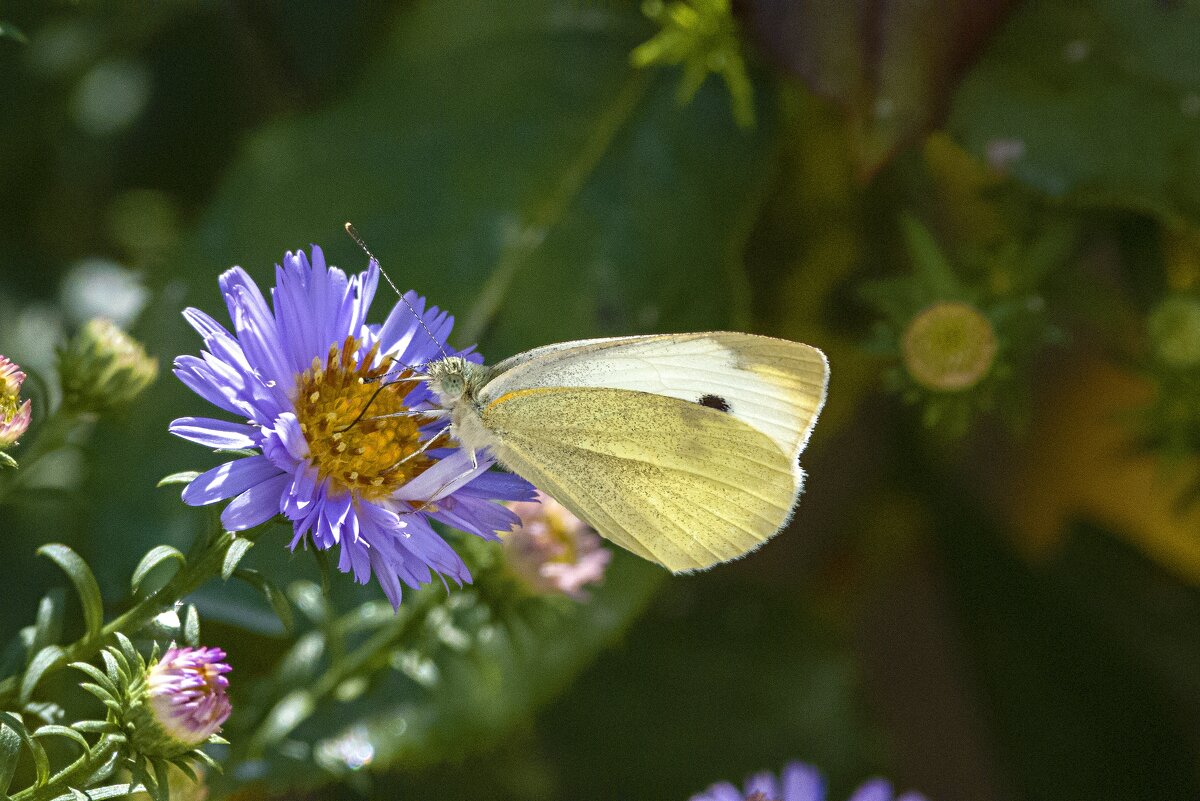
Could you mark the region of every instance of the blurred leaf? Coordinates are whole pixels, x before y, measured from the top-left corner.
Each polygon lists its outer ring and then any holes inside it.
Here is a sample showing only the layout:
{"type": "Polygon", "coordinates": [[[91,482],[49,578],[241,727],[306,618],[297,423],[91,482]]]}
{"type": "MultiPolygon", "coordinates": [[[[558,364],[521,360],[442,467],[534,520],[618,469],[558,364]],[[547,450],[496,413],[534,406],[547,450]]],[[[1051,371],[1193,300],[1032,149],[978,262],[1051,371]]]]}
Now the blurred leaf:
{"type": "Polygon", "coordinates": [[[179,564],[177,570],[186,564],[186,558],[178,549],[164,544],[153,548],[145,555],[133,572],[131,579],[131,590],[136,596],[143,580],[158,566],[169,560],[174,560],[179,564]]]}
{"type": "Polygon", "coordinates": [[[49,777],[49,762],[46,752],[40,743],[32,737],[23,723],[17,716],[7,712],[0,712],[0,727],[6,727],[17,734],[31,754],[34,760],[36,779],[37,786],[45,784],[49,777]]]}
{"type": "Polygon", "coordinates": [[[100,590],[95,578],[87,564],[79,555],[65,545],[57,544],[48,544],[38,549],[38,554],[51,559],[66,573],[73,583],[81,602],[86,631],[89,637],[97,637],[103,628],[103,604],[100,590]]]}
{"type": "Polygon", "coordinates": [[[7,38],[13,39],[23,44],[27,44],[28,40],[25,34],[18,28],[9,22],[0,21],[0,39],[7,38]]]}
{"type": "Polygon", "coordinates": [[[777,63],[804,79],[812,90],[846,107],[856,132],[859,173],[869,176],[905,144],[940,122],[960,76],[1014,5],[1013,0],[904,0],[888,3],[849,3],[838,0],[742,0],[741,5],[748,32],[777,63]]]}
{"type": "Polygon", "coordinates": [[[237,537],[233,541],[226,553],[222,568],[221,575],[223,580],[228,580],[234,573],[242,559],[253,545],[253,541],[247,537],[237,537]]]}
{"type": "Polygon", "coordinates": [[[294,629],[294,618],[290,604],[284,592],[271,580],[258,571],[246,568],[241,568],[233,571],[231,575],[245,582],[261,592],[272,608],[279,620],[286,630],[290,632],[294,629]]]}
{"type": "Polygon", "coordinates": [[[0,794],[6,794],[11,783],[19,760],[22,739],[18,733],[0,721],[0,794]]]}
{"type": "Polygon", "coordinates": [[[32,640],[29,650],[30,656],[47,646],[59,642],[62,635],[65,594],[61,589],[54,589],[41,599],[39,605],[32,640]]]}
{"type": "Polygon", "coordinates": [[[948,126],[970,151],[1049,195],[1144,210],[1172,218],[1200,219],[1200,47],[1200,7],[1182,2],[1128,3],[1121,0],[1049,1],[1023,4],[956,93],[948,126]]]}
{"type": "Polygon", "coordinates": [[[159,480],[156,486],[160,487],[178,484],[187,484],[191,482],[201,474],[196,471],[181,471],[165,476],[159,480]]]}
{"type": "Polygon", "coordinates": [[[30,701],[33,693],[41,679],[46,673],[60,665],[66,656],[62,647],[55,645],[49,645],[37,652],[32,658],[21,679],[19,698],[20,703],[24,704],[30,701]]]}
{"type": "MultiPolygon", "coordinates": [[[[1133,576],[1148,569],[1127,549],[1087,545],[1035,572],[1009,552],[963,496],[940,530],[940,545],[959,606],[956,618],[970,623],[963,630],[982,697],[989,706],[992,731],[1014,796],[1034,801],[1092,798],[1127,801],[1155,798],[1194,798],[1200,790],[1195,770],[1195,718],[1180,714],[1179,699],[1165,693],[1162,678],[1148,672],[1141,633],[1114,628],[1107,612],[1119,607],[1134,620],[1163,619],[1156,607],[1167,597],[1184,595],[1190,615],[1200,610],[1200,597],[1177,586],[1160,571],[1154,581],[1163,586],[1158,593],[1128,593],[1139,582],[1133,576]],[[1130,608],[1129,603],[1146,601],[1146,607],[1130,608]]],[[[943,488],[942,503],[956,504],[943,488]]],[[[1189,633],[1189,652],[1196,642],[1189,633]]]]}

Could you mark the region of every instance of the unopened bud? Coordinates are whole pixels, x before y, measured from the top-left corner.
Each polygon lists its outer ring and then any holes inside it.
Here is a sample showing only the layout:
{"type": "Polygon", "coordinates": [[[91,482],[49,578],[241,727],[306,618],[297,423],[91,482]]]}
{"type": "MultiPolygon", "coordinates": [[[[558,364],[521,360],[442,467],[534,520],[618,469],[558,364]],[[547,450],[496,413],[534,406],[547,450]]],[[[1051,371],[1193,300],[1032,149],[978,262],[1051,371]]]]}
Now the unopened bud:
{"type": "Polygon", "coordinates": [[[73,339],[58,353],[59,369],[63,383],[64,403],[68,408],[78,411],[102,412],[114,410],[130,402],[156,379],[158,368],[157,361],[148,356],[143,346],[111,321],[103,318],[95,318],[87,323],[73,339]]]}

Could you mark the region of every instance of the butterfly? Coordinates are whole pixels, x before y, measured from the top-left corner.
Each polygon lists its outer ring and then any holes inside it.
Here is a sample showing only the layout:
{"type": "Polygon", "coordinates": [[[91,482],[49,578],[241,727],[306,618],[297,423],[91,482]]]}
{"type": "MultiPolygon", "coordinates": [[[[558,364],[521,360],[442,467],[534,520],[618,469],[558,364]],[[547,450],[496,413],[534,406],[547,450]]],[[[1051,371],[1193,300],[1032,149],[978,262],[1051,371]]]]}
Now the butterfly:
{"type": "MultiPolygon", "coordinates": [[[[489,367],[451,355],[428,362],[420,372],[437,399],[433,414],[448,420],[447,432],[472,454],[488,451],[500,464],[549,494],[611,542],[675,572],[697,571],[750,553],[787,525],[803,487],[805,474],[798,463],[826,397],[829,373],[826,357],[814,346],[734,331],[636,336],[575,341],[534,348],[489,367]]],[[[367,250],[349,224],[346,230],[367,250]]]]}
{"type": "Polygon", "coordinates": [[[712,332],[623,337],[569,342],[536,348],[489,367],[452,356],[426,365],[428,380],[448,418],[450,434],[471,451],[489,451],[501,464],[552,496],[611,542],[676,572],[698,570],[745,555],[768,540],[788,523],[804,483],[804,472],[798,463],[825,399],[829,373],[825,355],[809,345],[744,333],[712,332]]]}

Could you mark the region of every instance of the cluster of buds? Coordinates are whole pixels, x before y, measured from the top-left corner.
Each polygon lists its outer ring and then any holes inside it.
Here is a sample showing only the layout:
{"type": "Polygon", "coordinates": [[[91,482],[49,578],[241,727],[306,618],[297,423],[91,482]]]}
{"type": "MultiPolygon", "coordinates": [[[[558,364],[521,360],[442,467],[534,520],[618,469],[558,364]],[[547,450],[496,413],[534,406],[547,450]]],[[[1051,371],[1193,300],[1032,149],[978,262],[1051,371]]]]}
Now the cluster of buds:
{"type": "MultiPolygon", "coordinates": [[[[29,427],[31,420],[31,402],[27,399],[22,402],[20,395],[21,386],[27,375],[14,363],[0,354],[0,452],[13,446],[29,427]]],[[[6,457],[0,464],[11,463],[11,457],[6,457]]]]}
{"type": "Polygon", "coordinates": [[[88,322],[70,342],[58,352],[58,366],[62,381],[64,406],[71,411],[98,413],[111,412],[129,403],[156,379],[158,368],[157,361],[148,356],[143,346],[110,320],[97,317],[88,322]]]}
{"type": "Polygon", "coordinates": [[[589,527],[558,502],[539,492],[539,500],[510,503],[509,507],[521,518],[521,526],[504,536],[503,545],[507,570],[531,593],[541,595],[562,595],[578,600],[586,599],[584,587],[601,582],[612,555],[602,544],[600,537],[589,527]]]}
{"type": "Polygon", "coordinates": [[[683,78],[677,93],[681,105],[690,101],[711,72],[723,78],[731,97],[733,114],[737,123],[744,128],[755,124],[753,91],[744,60],[738,26],[733,14],[731,0],[676,0],[668,3],[661,0],[647,0],[643,4],[643,13],[662,27],[658,34],[633,50],[631,57],[634,66],[683,65],[683,78]]]}

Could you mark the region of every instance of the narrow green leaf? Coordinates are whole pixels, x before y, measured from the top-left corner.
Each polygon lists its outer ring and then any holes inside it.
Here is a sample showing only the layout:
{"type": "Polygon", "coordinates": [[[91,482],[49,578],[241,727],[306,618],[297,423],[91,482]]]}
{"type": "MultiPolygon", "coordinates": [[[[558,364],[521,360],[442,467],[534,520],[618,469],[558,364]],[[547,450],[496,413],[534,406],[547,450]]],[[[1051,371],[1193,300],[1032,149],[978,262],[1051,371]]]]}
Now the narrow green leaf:
{"type": "Polygon", "coordinates": [[[143,665],[143,661],[140,654],[129,638],[124,633],[117,631],[115,636],[120,647],[120,651],[127,663],[131,671],[140,669],[143,665]]]}
{"type": "Polygon", "coordinates": [[[169,765],[164,759],[153,759],[152,763],[159,792],[158,797],[161,801],[169,801],[170,790],[169,775],[169,765]]]}
{"type": "Polygon", "coordinates": [[[71,797],[76,801],[89,801],[87,795],[75,788],[68,788],[71,797]]]}
{"type": "MultiPolygon", "coordinates": [[[[83,797],[86,801],[106,801],[107,799],[122,798],[141,792],[145,792],[145,788],[139,784],[119,784],[89,789],[83,797]]],[[[74,794],[79,791],[72,790],[71,792],[56,797],[50,801],[77,801],[78,796],[74,794]]]]}
{"type": "Polygon", "coordinates": [[[119,709],[119,700],[110,690],[102,686],[87,682],[80,682],[80,688],[90,693],[96,697],[107,706],[111,704],[118,704],[119,709]]]}
{"type": "Polygon", "coordinates": [[[32,641],[29,652],[30,656],[47,646],[58,643],[62,635],[63,611],[65,603],[64,593],[60,590],[56,589],[47,594],[40,601],[34,626],[32,641]]]}
{"type": "Polygon", "coordinates": [[[7,22],[0,22],[0,38],[11,38],[22,44],[27,44],[28,40],[25,34],[18,28],[12,24],[7,22]]]}
{"type": "Polygon", "coordinates": [[[45,751],[41,744],[30,735],[26,727],[17,716],[6,712],[0,712],[0,723],[18,734],[30,752],[34,761],[36,780],[36,785],[40,786],[45,784],[49,778],[49,761],[45,751]]]}
{"type": "Polygon", "coordinates": [[[105,663],[107,674],[111,683],[118,687],[129,680],[128,666],[123,667],[117,656],[116,652],[108,648],[104,648],[100,653],[101,658],[105,663]]]}
{"type": "Polygon", "coordinates": [[[47,557],[56,563],[70,578],[81,600],[86,630],[89,637],[99,637],[103,626],[103,603],[98,584],[92,572],[83,559],[70,548],[61,544],[49,544],[38,549],[38,554],[47,557]]]}
{"type": "Polygon", "coordinates": [[[79,732],[88,733],[109,733],[117,730],[116,725],[108,721],[92,720],[76,721],[70,725],[79,732]]]}
{"type": "Polygon", "coordinates": [[[10,785],[19,760],[22,739],[20,734],[6,725],[0,724],[0,793],[6,793],[10,785]]]}
{"type": "Polygon", "coordinates": [[[41,727],[32,733],[34,737],[39,737],[58,736],[73,740],[86,752],[90,750],[90,745],[80,732],[75,729],[65,726],[53,724],[49,724],[41,727]]]}
{"type": "Polygon", "coordinates": [[[19,702],[24,704],[29,702],[38,684],[46,674],[61,665],[65,657],[65,652],[60,646],[52,645],[44,648],[34,656],[22,677],[19,694],[19,702]]]}
{"type": "Polygon", "coordinates": [[[201,634],[200,627],[200,617],[198,611],[193,604],[188,604],[183,607],[181,616],[181,629],[182,639],[186,645],[193,647],[199,647],[201,634]]]}
{"type": "Polygon", "coordinates": [[[15,469],[19,468],[18,462],[10,455],[4,452],[0,452],[0,467],[15,469]]]}
{"type": "Polygon", "coordinates": [[[156,486],[161,487],[172,485],[185,484],[189,484],[201,474],[196,471],[183,471],[168,475],[159,480],[156,486]]]}
{"type": "Polygon", "coordinates": [[[233,576],[251,585],[263,593],[266,599],[271,605],[276,615],[286,630],[290,632],[294,630],[294,618],[290,604],[285,594],[273,583],[256,570],[243,568],[234,571],[233,576]]]}
{"type": "Polygon", "coordinates": [[[916,269],[942,298],[962,298],[966,292],[932,233],[922,222],[910,215],[904,213],[901,217],[902,228],[909,253],[916,269]]]}
{"type": "Polygon", "coordinates": [[[187,562],[183,554],[175,548],[167,545],[159,545],[147,552],[134,571],[131,578],[131,588],[134,595],[139,592],[140,586],[148,574],[161,564],[169,560],[175,560],[181,569],[187,562]]]}
{"type": "MultiPolygon", "coordinates": [[[[74,662],[68,666],[85,673],[97,683],[102,686],[108,685],[110,681],[106,673],[93,665],[85,662],[74,662]]],[[[106,690],[112,691],[116,687],[105,687],[106,690]]]]}
{"type": "Polygon", "coordinates": [[[194,783],[198,784],[200,780],[190,763],[184,758],[178,757],[170,759],[170,762],[194,783]]]}
{"type": "Polygon", "coordinates": [[[234,573],[241,560],[253,545],[253,541],[246,537],[237,537],[232,543],[226,553],[222,568],[222,578],[227,581],[234,573]]]}

